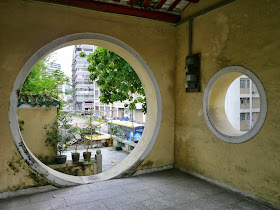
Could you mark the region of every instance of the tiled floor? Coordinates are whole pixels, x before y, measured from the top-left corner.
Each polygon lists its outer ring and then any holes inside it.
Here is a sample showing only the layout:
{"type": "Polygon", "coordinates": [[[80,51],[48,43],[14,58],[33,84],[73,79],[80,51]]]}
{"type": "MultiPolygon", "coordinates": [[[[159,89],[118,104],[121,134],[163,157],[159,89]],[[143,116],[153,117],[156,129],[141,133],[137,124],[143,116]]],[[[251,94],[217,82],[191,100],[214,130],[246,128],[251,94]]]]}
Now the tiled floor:
{"type": "Polygon", "coordinates": [[[253,210],[269,209],[260,205],[250,202],[235,194],[228,192],[223,189],[181,172],[175,169],[164,171],[127,178],[111,180],[92,184],[73,187],[33,195],[14,198],[0,201],[0,209],[32,209],[36,210],[43,209],[67,209],[80,210],[91,209],[125,209],[129,210],[140,209],[202,209],[238,210],[242,209],[253,210]]]}

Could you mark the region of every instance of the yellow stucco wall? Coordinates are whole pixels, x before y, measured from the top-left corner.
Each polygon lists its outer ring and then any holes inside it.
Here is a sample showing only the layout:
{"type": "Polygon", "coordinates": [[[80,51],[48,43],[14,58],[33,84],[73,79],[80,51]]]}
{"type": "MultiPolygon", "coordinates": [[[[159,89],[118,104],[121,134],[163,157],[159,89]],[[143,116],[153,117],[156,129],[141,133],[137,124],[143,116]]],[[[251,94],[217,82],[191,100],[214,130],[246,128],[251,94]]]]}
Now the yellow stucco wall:
{"type": "Polygon", "coordinates": [[[29,108],[21,109],[19,108],[17,113],[19,119],[24,121],[24,124],[22,126],[23,129],[21,133],[25,142],[27,146],[34,155],[41,161],[45,163],[49,163],[54,162],[55,158],[57,154],[56,153],[51,146],[45,146],[45,139],[47,138],[46,131],[43,127],[46,124],[52,123],[57,114],[57,108],[50,108],[42,109],[34,107],[35,108],[29,108]]]}
{"type": "MultiPolygon", "coordinates": [[[[175,140],[175,164],[182,168],[189,170],[239,189],[269,201],[280,204],[280,178],[279,174],[280,168],[280,143],[279,138],[280,134],[279,101],[280,73],[279,69],[280,63],[280,32],[279,28],[280,20],[280,1],[238,0],[237,1],[195,19],[193,25],[193,53],[201,53],[201,93],[186,93],[184,88],[185,72],[184,66],[185,58],[188,54],[188,23],[178,26],[177,31],[176,93],[175,140]],[[264,85],[268,101],[268,110],[265,122],[259,133],[249,141],[238,144],[227,143],[217,138],[209,129],[203,116],[203,96],[206,85],[212,76],[221,69],[232,65],[240,65],[253,71],[264,85]]],[[[218,2],[214,1],[200,1],[200,9],[209,7],[207,4],[218,2]]],[[[187,10],[182,16],[188,16],[187,10]]],[[[194,9],[199,6],[192,5],[194,9]]]]}
{"type": "Polygon", "coordinates": [[[147,158],[139,168],[156,167],[173,164],[174,160],[174,83],[175,76],[174,74],[175,66],[175,27],[171,24],[134,17],[105,13],[70,7],[39,2],[12,0],[8,1],[0,2],[0,26],[2,29],[0,32],[0,58],[1,56],[0,69],[1,74],[0,81],[0,91],[1,95],[0,106],[0,115],[1,119],[0,126],[0,152],[1,156],[0,161],[0,192],[10,189],[16,189],[34,185],[45,184],[27,175],[31,172],[33,173],[23,161],[22,166],[17,167],[19,171],[16,173],[8,166],[8,162],[14,158],[17,160],[21,160],[18,152],[10,132],[8,114],[10,92],[13,84],[18,73],[28,59],[40,48],[50,42],[58,38],[75,33],[89,32],[105,34],[116,38],[126,43],[139,53],[147,63],[153,72],[158,83],[161,94],[165,96],[162,99],[162,122],[158,137],[153,149],[147,158]]]}

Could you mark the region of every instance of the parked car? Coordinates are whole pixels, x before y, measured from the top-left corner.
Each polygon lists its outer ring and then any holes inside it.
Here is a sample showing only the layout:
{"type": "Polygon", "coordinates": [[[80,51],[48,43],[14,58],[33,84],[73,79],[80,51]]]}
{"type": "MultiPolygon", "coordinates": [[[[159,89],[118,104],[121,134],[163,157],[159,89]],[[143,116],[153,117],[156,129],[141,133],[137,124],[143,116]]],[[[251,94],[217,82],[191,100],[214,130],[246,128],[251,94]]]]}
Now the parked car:
{"type": "Polygon", "coordinates": [[[95,113],[91,116],[95,119],[99,119],[100,118],[98,114],[95,113]]]}

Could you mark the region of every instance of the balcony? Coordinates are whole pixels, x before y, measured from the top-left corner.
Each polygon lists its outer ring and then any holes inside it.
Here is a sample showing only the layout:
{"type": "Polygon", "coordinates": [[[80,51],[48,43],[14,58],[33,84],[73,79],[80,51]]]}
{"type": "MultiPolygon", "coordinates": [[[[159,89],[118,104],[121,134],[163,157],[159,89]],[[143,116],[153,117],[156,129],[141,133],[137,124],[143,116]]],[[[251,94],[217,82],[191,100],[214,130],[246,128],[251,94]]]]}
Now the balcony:
{"type": "Polygon", "coordinates": [[[82,102],[89,101],[93,101],[93,98],[88,98],[78,97],[80,98],[76,98],[76,102],[82,102]]]}
{"type": "Polygon", "coordinates": [[[75,80],[75,82],[89,82],[89,78],[81,78],[77,77],[75,80]]]}
{"type": "Polygon", "coordinates": [[[90,96],[94,97],[93,91],[82,91],[78,90],[80,91],[76,91],[76,95],[92,95],[90,96]]]}

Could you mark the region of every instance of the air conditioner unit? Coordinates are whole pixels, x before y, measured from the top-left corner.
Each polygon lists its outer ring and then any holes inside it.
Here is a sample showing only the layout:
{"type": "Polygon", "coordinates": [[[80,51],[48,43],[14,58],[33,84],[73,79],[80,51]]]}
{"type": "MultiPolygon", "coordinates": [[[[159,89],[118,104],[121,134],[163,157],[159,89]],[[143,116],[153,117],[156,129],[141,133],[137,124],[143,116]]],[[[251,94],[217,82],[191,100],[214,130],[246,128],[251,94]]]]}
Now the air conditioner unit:
{"type": "Polygon", "coordinates": [[[255,91],[255,89],[252,89],[252,93],[256,92],[255,91]]]}

